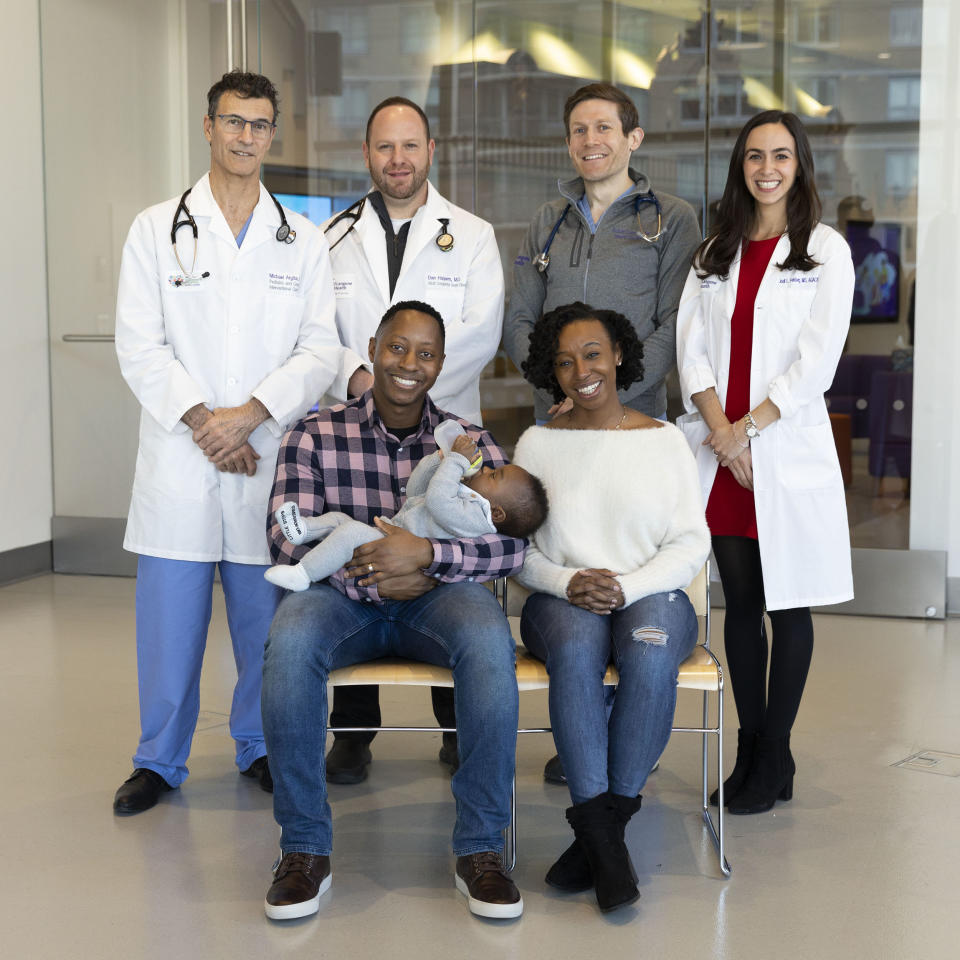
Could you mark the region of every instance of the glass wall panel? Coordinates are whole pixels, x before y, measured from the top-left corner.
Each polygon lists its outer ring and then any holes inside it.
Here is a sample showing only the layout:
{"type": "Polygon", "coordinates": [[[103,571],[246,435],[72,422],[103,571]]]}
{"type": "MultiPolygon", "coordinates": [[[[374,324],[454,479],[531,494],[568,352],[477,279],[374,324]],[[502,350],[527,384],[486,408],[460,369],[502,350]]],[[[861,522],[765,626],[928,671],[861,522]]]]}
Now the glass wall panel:
{"type": "MultiPolygon", "coordinates": [[[[318,221],[345,207],[369,187],[359,148],[368,111],[385,96],[403,94],[425,106],[438,145],[431,178],[445,196],[494,223],[509,289],[513,259],[533,211],[556,194],[556,181],[571,174],[562,125],[563,100],[579,85],[598,79],[613,80],[635,98],[645,135],[633,165],[647,174],[656,190],[685,197],[709,227],[711,208],[723,191],[731,147],[742,124],[757,111],[780,106],[801,115],[811,135],[825,220],[848,236],[857,267],[857,296],[850,336],[829,400],[846,486],[854,546],[908,547],[914,290],[922,6],[920,0],[683,0],[666,5],[660,0],[468,0],[380,2],[376,0],[262,0],[260,6],[262,70],[281,83],[285,116],[264,177],[275,192],[304,197],[302,208],[318,221]]],[[[484,419],[508,447],[532,417],[529,389],[502,353],[487,369],[483,384],[484,419]]],[[[670,389],[670,416],[678,414],[678,389],[670,389]]]]}
{"type": "MultiPolygon", "coordinates": [[[[574,88],[597,79],[612,79],[629,92],[637,104],[647,138],[634,160],[658,190],[680,194],[701,211],[704,197],[704,128],[698,91],[704,70],[705,48],[701,39],[684,40],[690,23],[701,24],[700,2],[681,0],[665,11],[659,0],[564,2],[484,2],[331,2],[327,0],[261,0],[262,69],[274,79],[282,77],[285,115],[280,145],[273,148],[264,178],[273,191],[303,197],[302,209],[319,220],[349,205],[369,188],[360,150],[367,113],[383,98],[400,93],[423,105],[438,145],[430,179],[446,197],[491,222],[496,230],[509,295],[512,261],[536,207],[555,196],[557,179],[573,175],[564,142],[563,103],[574,88]],[[689,93],[697,110],[685,121],[676,109],[655,110],[652,105],[654,88],[689,93]]],[[[483,385],[484,420],[508,448],[532,418],[532,393],[502,352],[487,370],[483,385]]]]}

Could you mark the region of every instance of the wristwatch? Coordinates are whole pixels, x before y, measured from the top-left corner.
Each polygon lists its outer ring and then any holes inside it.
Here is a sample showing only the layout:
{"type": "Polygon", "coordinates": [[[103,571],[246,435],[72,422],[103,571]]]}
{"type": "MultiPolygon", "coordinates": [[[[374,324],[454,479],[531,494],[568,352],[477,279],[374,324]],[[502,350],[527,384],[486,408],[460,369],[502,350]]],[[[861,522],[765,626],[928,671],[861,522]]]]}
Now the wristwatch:
{"type": "Polygon", "coordinates": [[[760,432],[759,428],[751,413],[747,412],[744,417],[744,427],[747,438],[751,440],[757,438],[760,432]]]}

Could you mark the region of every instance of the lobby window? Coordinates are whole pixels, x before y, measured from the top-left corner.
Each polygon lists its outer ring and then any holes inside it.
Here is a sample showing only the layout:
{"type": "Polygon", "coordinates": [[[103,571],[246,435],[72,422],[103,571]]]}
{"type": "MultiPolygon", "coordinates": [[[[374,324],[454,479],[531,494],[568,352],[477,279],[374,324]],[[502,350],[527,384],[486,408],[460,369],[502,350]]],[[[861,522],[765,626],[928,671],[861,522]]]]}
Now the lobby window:
{"type": "Polygon", "coordinates": [[[701,89],[696,86],[682,86],[676,90],[680,105],[680,116],[683,121],[698,121],[702,115],[703,98],[701,89]]]}
{"type": "Polygon", "coordinates": [[[742,92],[742,83],[739,77],[732,79],[722,79],[718,81],[714,104],[714,115],[719,118],[738,118],[742,112],[741,96],[742,92]]]}
{"type": "Polygon", "coordinates": [[[838,90],[836,77],[816,77],[810,79],[807,84],[807,88],[810,93],[818,102],[824,106],[837,106],[838,102],[838,90]]]}
{"type": "Polygon", "coordinates": [[[370,110],[369,94],[368,85],[364,82],[344,81],[342,94],[332,100],[331,113],[333,121],[344,126],[351,126],[365,123],[370,110]]]}
{"type": "Polygon", "coordinates": [[[831,6],[821,6],[807,5],[795,9],[793,21],[794,33],[791,39],[798,43],[805,44],[827,44],[836,43],[839,38],[838,34],[836,10],[831,6]]]}
{"type": "Polygon", "coordinates": [[[357,9],[338,9],[327,12],[322,19],[322,23],[319,28],[324,30],[339,32],[342,37],[342,52],[344,56],[362,56],[369,53],[369,21],[367,9],[361,7],[357,9]]]}
{"type": "Polygon", "coordinates": [[[404,7],[401,18],[401,54],[423,54],[428,52],[432,49],[439,25],[439,19],[432,6],[404,7]]]}
{"type": "Polygon", "coordinates": [[[886,186],[889,193],[897,197],[903,197],[915,191],[917,187],[918,173],[918,152],[914,150],[889,151],[886,156],[886,186]]]}
{"type": "Polygon", "coordinates": [[[833,152],[824,152],[814,151],[814,158],[815,180],[817,188],[821,195],[835,193],[836,187],[837,154],[833,152]]]}
{"type": "Polygon", "coordinates": [[[921,6],[894,6],[890,11],[890,45],[899,47],[908,46],[920,46],[922,41],[922,11],[921,6]]]}
{"type": "Polygon", "coordinates": [[[758,16],[758,5],[743,3],[732,10],[724,9],[716,13],[715,41],[718,47],[734,47],[746,44],[753,44],[768,39],[758,16]]]}
{"type": "Polygon", "coordinates": [[[702,195],[704,187],[704,164],[703,155],[679,156],[677,163],[677,181],[676,190],[679,195],[685,197],[702,195]]]}
{"type": "Polygon", "coordinates": [[[921,89],[920,75],[907,75],[909,76],[890,77],[888,81],[888,120],[914,120],[919,118],[921,89]]]}

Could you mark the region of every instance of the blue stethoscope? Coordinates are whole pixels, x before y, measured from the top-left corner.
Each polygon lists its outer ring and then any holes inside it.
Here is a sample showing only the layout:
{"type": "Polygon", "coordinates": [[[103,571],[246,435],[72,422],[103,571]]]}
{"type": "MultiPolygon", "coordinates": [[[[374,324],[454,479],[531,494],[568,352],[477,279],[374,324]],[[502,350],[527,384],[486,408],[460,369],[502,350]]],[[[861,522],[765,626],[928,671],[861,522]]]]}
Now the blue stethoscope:
{"type": "MultiPolygon", "coordinates": [[[[372,194],[367,194],[352,204],[336,216],[324,229],[325,234],[335,227],[347,218],[351,220],[349,227],[330,247],[330,253],[339,245],[354,228],[361,216],[367,199],[372,194]]],[[[441,231],[435,240],[436,245],[442,252],[447,252],[454,247],[454,238],[449,229],[449,218],[437,218],[441,226],[441,231]]]]}
{"type": "MultiPolygon", "coordinates": [[[[637,237],[651,244],[658,240],[662,234],[662,208],[653,191],[649,190],[646,194],[638,195],[635,199],[635,209],[637,220],[637,237]],[[640,219],[640,208],[642,203],[654,203],[658,219],[657,230],[654,235],[649,235],[644,231],[640,219]]],[[[568,202],[552,228],[546,243],[540,254],[534,258],[533,262],[539,272],[545,273],[549,267],[550,261],[549,251],[559,230],[573,205],[568,202]]]]}
{"type": "MultiPolygon", "coordinates": [[[[196,277],[195,272],[198,247],[198,230],[196,222],[187,205],[187,199],[193,188],[188,188],[182,195],[174,215],[170,237],[177,262],[185,277],[190,280],[197,280],[206,278],[210,276],[209,270],[196,277]],[[192,233],[194,246],[191,270],[187,271],[179,257],[176,236],[178,231],[184,227],[189,227],[192,233]]],[[[289,227],[282,206],[274,195],[268,191],[269,196],[274,203],[280,216],[281,223],[276,232],[276,241],[289,244],[294,242],[296,238],[296,231],[289,227]]]]}

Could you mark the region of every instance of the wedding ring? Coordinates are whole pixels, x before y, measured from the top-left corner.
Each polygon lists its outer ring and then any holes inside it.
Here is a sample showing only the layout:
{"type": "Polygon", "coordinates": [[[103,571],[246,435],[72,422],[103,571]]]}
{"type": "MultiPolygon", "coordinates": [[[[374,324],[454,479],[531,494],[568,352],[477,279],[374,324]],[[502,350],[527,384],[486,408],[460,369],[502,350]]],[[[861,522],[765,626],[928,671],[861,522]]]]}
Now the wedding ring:
{"type": "Polygon", "coordinates": [[[368,564],[368,572],[373,573],[374,571],[374,566],[372,563],[368,564]]]}

